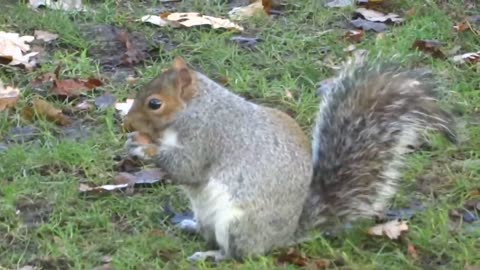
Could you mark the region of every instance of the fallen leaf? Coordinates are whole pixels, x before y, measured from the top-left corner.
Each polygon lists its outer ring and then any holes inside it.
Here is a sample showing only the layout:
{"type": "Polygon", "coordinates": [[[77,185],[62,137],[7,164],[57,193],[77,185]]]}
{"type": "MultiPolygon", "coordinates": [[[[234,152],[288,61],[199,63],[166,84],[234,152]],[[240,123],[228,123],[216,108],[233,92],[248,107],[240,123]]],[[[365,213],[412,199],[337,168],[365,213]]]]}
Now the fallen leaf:
{"type": "Polygon", "coordinates": [[[480,265],[471,265],[467,264],[466,266],[465,264],[464,270],[480,270],[480,265]]]}
{"type": "Polygon", "coordinates": [[[75,106],[74,108],[78,111],[88,111],[92,109],[93,107],[93,105],[89,103],[90,102],[84,100],[80,103],[76,105],[75,106]]]}
{"type": "Polygon", "coordinates": [[[16,88],[9,86],[5,87],[0,79],[0,112],[12,107],[16,104],[20,91],[18,88],[16,88]]]}
{"type": "Polygon", "coordinates": [[[122,116],[123,117],[127,115],[128,112],[132,106],[134,101],[134,99],[128,99],[124,102],[119,102],[115,103],[115,107],[117,111],[118,109],[120,116],[122,116]]]}
{"type": "Polygon", "coordinates": [[[100,80],[93,78],[87,80],[75,79],[70,79],[62,80],[58,79],[58,75],[53,81],[53,86],[52,90],[57,96],[66,97],[77,97],[85,91],[92,90],[104,84],[100,80]]]}
{"type": "Polygon", "coordinates": [[[408,244],[407,250],[407,254],[415,260],[418,260],[419,256],[418,257],[418,253],[414,245],[412,244],[408,244]]]}
{"type": "Polygon", "coordinates": [[[36,8],[45,7],[52,9],[70,11],[74,10],[79,11],[85,10],[82,5],[82,1],[80,0],[29,0],[29,3],[32,8],[36,8]]]}
{"type": "Polygon", "coordinates": [[[239,26],[238,24],[234,23],[229,20],[205,15],[195,12],[187,12],[185,13],[166,13],[161,16],[149,15],[141,17],[141,21],[149,22],[151,23],[156,22],[155,24],[159,26],[164,26],[170,23],[176,23],[186,27],[203,26],[207,25],[212,27],[214,29],[224,28],[224,29],[244,31],[243,27],[239,26]],[[167,24],[163,23],[167,20],[167,24]]]}
{"type": "Polygon", "coordinates": [[[397,220],[393,220],[385,223],[374,226],[369,229],[368,232],[370,235],[381,236],[386,236],[390,239],[396,239],[400,236],[403,231],[408,231],[408,226],[406,221],[397,220]]]}
{"type": "Polygon", "coordinates": [[[445,58],[445,54],[440,49],[443,45],[443,43],[435,40],[417,40],[412,44],[412,49],[417,49],[424,52],[429,54],[436,58],[441,58],[441,59],[445,58]]]}
{"type": "Polygon", "coordinates": [[[324,4],[328,7],[332,8],[335,7],[343,7],[352,6],[354,4],[354,0],[330,0],[324,4]]]}
{"type": "Polygon", "coordinates": [[[358,18],[354,20],[351,20],[350,23],[357,28],[359,28],[365,30],[365,31],[372,30],[376,32],[383,32],[387,30],[388,28],[386,24],[381,22],[372,22],[364,19],[358,18]]]}
{"type": "Polygon", "coordinates": [[[345,38],[350,41],[355,42],[360,42],[363,40],[364,36],[364,31],[362,30],[350,30],[345,34],[345,38]]]}
{"type": "Polygon", "coordinates": [[[168,21],[163,19],[159,16],[153,15],[146,15],[141,18],[140,21],[150,23],[159,26],[165,26],[169,25],[169,23],[168,21]]]}
{"type": "Polygon", "coordinates": [[[24,143],[32,140],[36,138],[37,138],[37,136],[41,134],[41,131],[33,125],[28,125],[26,126],[20,126],[14,127],[10,129],[7,136],[5,136],[5,140],[8,142],[20,143],[24,143]]]}
{"type": "Polygon", "coordinates": [[[465,53],[466,54],[457,55],[452,58],[452,61],[458,64],[463,64],[467,63],[472,64],[479,63],[480,61],[480,50],[479,52],[465,53]]]}
{"type": "Polygon", "coordinates": [[[290,248],[286,253],[282,253],[281,255],[277,257],[277,264],[280,265],[288,264],[297,266],[302,267],[307,265],[307,257],[293,248],[290,248]]]}
{"type": "Polygon", "coordinates": [[[458,32],[465,32],[465,31],[470,29],[470,28],[469,24],[465,22],[460,22],[462,23],[457,23],[457,24],[453,26],[453,29],[458,32]]]}
{"type": "Polygon", "coordinates": [[[480,24],[480,15],[474,15],[467,17],[467,21],[474,24],[480,24]]]}
{"type": "Polygon", "coordinates": [[[368,9],[361,7],[362,8],[357,8],[354,13],[361,15],[365,20],[373,22],[392,23],[399,23],[404,21],[404,19],[393,13],[384,14],[380,12],[374,10],[368,9]]]}
{"type": "Polygon", "coordinates": [[[58,125],[63,126],[70,124],[71,120],[67,116],[63,114],[61,110],[55,108],[50,104],[44,100],[37,98],[32,101],[32,107],[25,107],[22,112],[22,116],[27,120],[32,121],[38,116],[45,117],[46,120],[54,123],[58,125]]]}
{"type": "Polygon", "coordinates": [[[235,36],[234,36],[230,38],[230,42],[231,41],[238,44],[241,47],[247,49],[254,49],[257,44],[257,43],[262,41],[262,39],[254,37],[235,36]]]}
{"type": "Polygon", "coordinates": [[[45,42],[49,42],[57,39],[59,35],[55,34],[45,31],[39,30],[35,30],[34,33],[35,38],[39,40],[43,40],[45,42]]]}
{"type": "Polygon", "coordinates": [[[249,5],[242,7],[236,7],[232,9],[232,10],[228,12],[229,17],[234,20],[242,20],[253,16],[259,14],[267,14],[263,4],[264,1],[261,0],[257,0],[249,5]]]}
{"type": "Polygon", "coordinates": [[[345,52],[352,52],[356,50],[356,46],[352,44],[350,44],[350,45],[342,50],[345,52]]]}
{"type": "Polygon", "coordinates": [[[94,187],[92,187],[86,184],[81,183],[79,186],[78,190],[82,193],[102,193],[115,191],[124,189],[128,187],[128,184],[109,185],[105,185],[94,187]]]}
{"type": "Polygon", "coordinates": [[[31,68],[36,64],[30,61],[30,58],[38,54],[38,52],[30,52],[30,45],[26,44],[36,39],[32,36],[21,36],[17,33],[12,33],[0,31],[0,59],[1,63],[2,63],[14,66],[17,65],[23,65],[27,68],[31,68]]]}

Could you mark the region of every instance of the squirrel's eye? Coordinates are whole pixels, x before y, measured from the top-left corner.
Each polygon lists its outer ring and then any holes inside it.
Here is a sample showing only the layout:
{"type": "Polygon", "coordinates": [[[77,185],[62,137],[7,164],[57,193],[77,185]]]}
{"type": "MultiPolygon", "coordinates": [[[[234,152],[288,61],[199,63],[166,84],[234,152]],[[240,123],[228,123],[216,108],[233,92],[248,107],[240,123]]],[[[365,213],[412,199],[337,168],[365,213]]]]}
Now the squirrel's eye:
{"type": "Polygon", "coordinates": [[[156,110],[160,108],[162,104],[160,100],[156,99],[151,99],[148,103],[148,107],[153,110],[156,110]]]}

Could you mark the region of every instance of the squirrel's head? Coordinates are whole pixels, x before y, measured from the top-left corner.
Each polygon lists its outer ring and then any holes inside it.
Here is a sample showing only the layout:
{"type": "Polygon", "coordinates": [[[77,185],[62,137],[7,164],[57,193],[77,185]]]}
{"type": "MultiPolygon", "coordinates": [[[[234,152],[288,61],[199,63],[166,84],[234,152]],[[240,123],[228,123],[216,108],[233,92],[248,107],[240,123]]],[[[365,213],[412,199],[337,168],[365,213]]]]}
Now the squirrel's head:
{"type": "Polygon", "coordinates": [[[137,131],[153,139],[158,138],[160,133],[174,121],[177,114],[184,109],[187,103],[194,97],[197,92],[195,73],[193,70],[189,69],[185,61],[181,57],[176,57],[171,67],[164,71],[158,76],[143,87],[138,93],[131,108],[126,116],[124,120],[124,129],[129,132],[137,131]]]}

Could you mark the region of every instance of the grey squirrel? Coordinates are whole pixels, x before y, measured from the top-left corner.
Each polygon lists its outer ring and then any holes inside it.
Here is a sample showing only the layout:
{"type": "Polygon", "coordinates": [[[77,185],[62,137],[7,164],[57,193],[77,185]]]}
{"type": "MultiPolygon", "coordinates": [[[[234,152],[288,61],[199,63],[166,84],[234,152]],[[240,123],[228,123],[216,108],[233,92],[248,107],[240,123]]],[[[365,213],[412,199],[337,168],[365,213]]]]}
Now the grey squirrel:
{"type": "Polygon", "coordinates": [[[376,216],[386,210],[389,200],[396,192],[404,157],[410,145],[416,145],[427,130],[436,130],[455,140],[452,116],[440,107],[434,98],[435,85],[429,73],[421,70],[404,70],[395,65],[371,65],[360,56],[347,63],[335,80],[331,91],[322,98],[311,143],[298,124],[288,115],[278,110],[255,104],[231,92],[199,72],[189,68],[183,58],[175,57],[172,66],[139,91],[131,108],[124,120],[124,128],[129,131],[126,147],[130,155],[152,161],[167,173],[169,179],[184,190],[190,201],[195,219],[184,221],[180,227],[200,233],[212,249],[195,253],[188,258],[197,262],[210,257],[217,261],[265,254],[273,249],[301,242],[310,230],[326,228],[335,221],[349,221],[376,216]]]}

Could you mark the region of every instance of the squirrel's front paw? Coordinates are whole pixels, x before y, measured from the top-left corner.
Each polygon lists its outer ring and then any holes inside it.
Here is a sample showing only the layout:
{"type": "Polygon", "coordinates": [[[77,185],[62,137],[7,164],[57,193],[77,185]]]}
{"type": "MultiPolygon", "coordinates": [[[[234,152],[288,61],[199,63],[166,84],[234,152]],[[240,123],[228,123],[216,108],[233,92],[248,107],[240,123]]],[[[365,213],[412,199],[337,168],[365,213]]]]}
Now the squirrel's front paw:
{"type": "Polygon", "coordinates": [[[150,143],[148,139],[147,139],[138,132],[133,132],[128,134],[127,140],[125,144],[125,148],[126,148],[129,155],[133,157],[136,157],[143,160],[148,160],[155,156],[157,152],[157,145],[150,143]]]}

